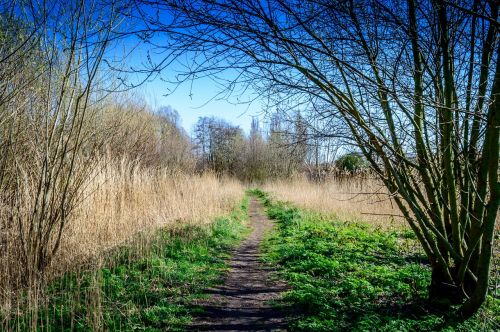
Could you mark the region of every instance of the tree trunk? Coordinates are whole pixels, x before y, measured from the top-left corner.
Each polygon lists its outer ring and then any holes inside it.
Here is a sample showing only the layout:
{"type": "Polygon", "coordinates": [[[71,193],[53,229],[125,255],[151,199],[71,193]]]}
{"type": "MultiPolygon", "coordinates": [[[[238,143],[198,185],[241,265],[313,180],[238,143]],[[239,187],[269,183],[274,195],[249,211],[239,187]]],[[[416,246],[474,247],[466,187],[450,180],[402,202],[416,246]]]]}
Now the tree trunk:
{"type": "Polygon", "coordinates": [[[432,268],[431,281],[428,289],[429,293],[429,302],[434,306],[442,308],[462,303],[465,299],[465,294],[457,285],[451,284],[447,281],[446,275],[444,272],[442,266],[437,265],[432,268]]]}

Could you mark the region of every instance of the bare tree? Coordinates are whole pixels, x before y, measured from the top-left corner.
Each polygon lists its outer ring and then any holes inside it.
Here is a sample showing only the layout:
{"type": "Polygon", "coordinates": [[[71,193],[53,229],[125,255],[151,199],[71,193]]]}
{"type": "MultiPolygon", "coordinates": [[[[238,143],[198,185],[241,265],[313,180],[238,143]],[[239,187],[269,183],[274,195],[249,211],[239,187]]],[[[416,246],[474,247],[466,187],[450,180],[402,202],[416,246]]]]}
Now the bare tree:
{"type": "Polygon", "coordinates": [[[245,142],[245,148],[240,152],[241,156],[240,177],[250,182],[255,182],[253,181],[261,182],[267,178],[268,169],[267,150],[268,146],[263,137],[258,118],[252,118],[251,127],[248,139],[245,142]]]}
{"type": "Polygon", "coordinates": [[[8,153],[2,155],[0,165],[0,221],[4,229],[12,231],[10,239],[16,241],[12,254],[16,255],[24,268],[21,275],[25,284],[34,284],[41,280],[46,269],[50,264],[60,245],[62,235],[71,214],[82,198],[82,188],[87,181],[93,165],[97,148],[91,139],[92,133],[86,122],[88,115],[93,109],[92,103],[98,98],[95,89],[97,81],[101,78],[100,66],[117,23],[117,3],[110,1],[95,1],[72,0],[68,1],[34,2],[13,2],[1,7],[2,19],[18,22],[22,28],[18,29],[11,23],[5,23],[11,30],[2,38],[0,67],[2,74],[0,112],[1,147],[8,153]],[[8,68],[20,60],[20,78],[8,68]],[[28,12],[38,13],[31,15],[24,15],[28,12]]]}
{"type": "Polygon", "coordinates": [[[210,170],[218,174],[236,175],[238,162],[240,157],[244,139],[242,132],[240,128],[232,125],[223,120],[212,117],[201,117],[195,125],[194,131],[195,133],[194,142],[197,154],[199,164],[197,169],[202,170],[210,170]]]}
{"type": "MultiPolygon", "coordinates": [[[[500,46],[498,42],[498,1],[426,0],[387,1],[369,0],[332,1],[256,0],[245,1],[181,0],[143,1],[137,11],[150,24],[152,35],[161,34],[163,46],[169,52],[164,63],[180,59],[180,55],[188,55],[187,71],[180,81],[203,75],[213,76],[233,91],[238,84],[249,85],[275,103],[295,104],[313,111],[309,116],[326,121],[336,121],[337,131],[360,148],[376,173],[395,196],[395,200],[421,244],[432,265],[430,298],[438,302],[462,303],[462,313],[466,316],[473,314],[485,300],[488,288],[494,229],[500,198],[500,186],[498,181],[500,101],[500,46]],[[240,74],[228,82],[222,73],[228,68],[240,74]]],[[[325,131],[324,136],[332,136],[335,132],[325,131]]]]}
{"type": "Polygon", "coordinates": [[[170,107],[162,107],[157,113],[158,121],[160,125],[160,141],[158,147],[158,152],[160,156],[162,166],[171,171],[176,172],[180,171],[188,173],[194,170],[194,157],[192,151],[192,146],[190,138],[180,124],[180,118],[178,112],[170,107]]]}

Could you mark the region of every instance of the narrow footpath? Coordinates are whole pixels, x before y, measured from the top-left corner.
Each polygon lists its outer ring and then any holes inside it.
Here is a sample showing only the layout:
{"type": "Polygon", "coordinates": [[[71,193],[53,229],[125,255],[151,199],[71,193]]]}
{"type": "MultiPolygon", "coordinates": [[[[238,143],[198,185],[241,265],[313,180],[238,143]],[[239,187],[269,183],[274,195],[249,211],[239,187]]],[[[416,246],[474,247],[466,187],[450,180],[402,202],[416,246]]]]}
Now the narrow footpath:
{"type": "Polygon", "coordinates": [[[280,293],[285,290],[285,286],[269,278],[270,268],[260,262],[260,245],[265,234],[272,228],[273,224],[266,216],[261,203],[252,197],[249,210],[252,233],[234,251],[229,265],[231,270],[226,274],[223,285],[205,291],[212,296],[201,304],[205,312],[195,319],[190,328],[194,331],[286,331],[286,324],[284,312],[272,307],[268,302],[279,297],[280,293]]]}

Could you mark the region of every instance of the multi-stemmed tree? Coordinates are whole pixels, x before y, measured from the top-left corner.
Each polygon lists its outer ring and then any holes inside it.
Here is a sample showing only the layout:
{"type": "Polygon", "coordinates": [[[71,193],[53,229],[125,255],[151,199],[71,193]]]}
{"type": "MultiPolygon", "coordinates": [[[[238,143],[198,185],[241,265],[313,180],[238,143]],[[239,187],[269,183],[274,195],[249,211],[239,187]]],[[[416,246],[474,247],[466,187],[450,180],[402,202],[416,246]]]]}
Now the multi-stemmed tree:
{"type": "Polygon", "coordinates": [[[8,274],[15,280],[2,282],[18,283],[17,276],[21,278],[22,286],[38,284],[50,264],[60,245],[63,233],[71,214],[82,198],[82,190],[94,165],[96,146],[91,139],[92,133],[87,120],[90,112],[96,109],[91,105],[99,98],[97,87],[101,74],[100,67],[117,25],[118,2],[114,1],[55,0],[50,2],[18,1],[0,3],[0,22],[2,29],[0,36],[0,228],[0,243],[7,242],[2,250],[0,262],[7,265],[9,259],[21,262],[22,272],[8,274]]]}
{"type": "Polygon", "coordinates": [[[135,11],[147,22],[148,37],[153,37],[156,45],[166,50],[162,64],[188,59],[185,75],[178,77],[181,81],[201,75],[213,76],[233,91],[238,84],[249,86],[273,103],[285,102],[309,111],[308,118],[324,125],[316,130],[328,137],[339,135],[357,145],[391,193],[422,246],[432,265],[431,300],[462,303],[462,313],[467,316],[475,312],[485,300],[488,288],[494,231],[500,197],[500,186],[498,181],[500,106],[500,44],[498,40],[498,0],[477,1],[453,0],[348,0],[248,0],[143,0],[135,11]]]}

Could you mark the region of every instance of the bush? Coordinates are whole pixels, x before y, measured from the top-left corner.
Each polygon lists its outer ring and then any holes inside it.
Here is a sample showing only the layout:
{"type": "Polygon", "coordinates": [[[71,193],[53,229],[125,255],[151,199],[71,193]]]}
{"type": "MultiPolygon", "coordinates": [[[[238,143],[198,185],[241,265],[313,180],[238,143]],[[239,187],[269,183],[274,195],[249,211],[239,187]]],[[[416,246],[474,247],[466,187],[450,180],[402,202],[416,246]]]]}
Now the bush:
{"type": "Polygon", "coordinates": [[[368,169],[369,165],[366,159],[361,155],[357,153],[348,153],[336,160],[336,167],[341,170],[351,172],[356,172],[368,169]]]}

